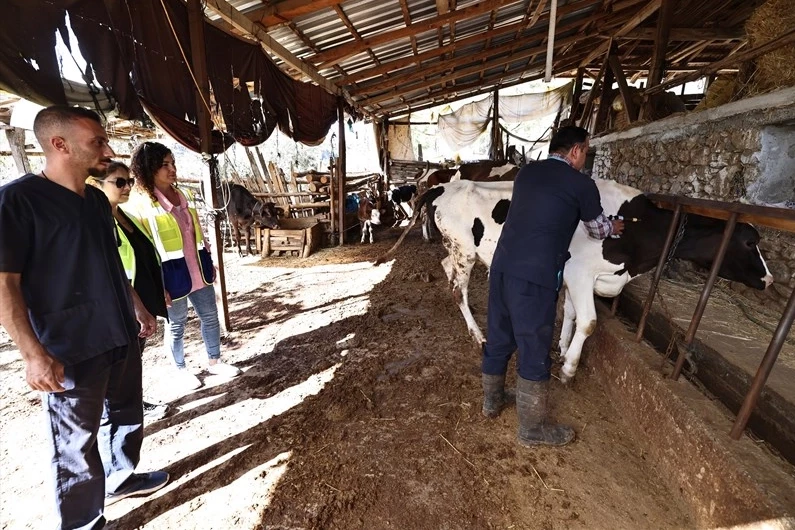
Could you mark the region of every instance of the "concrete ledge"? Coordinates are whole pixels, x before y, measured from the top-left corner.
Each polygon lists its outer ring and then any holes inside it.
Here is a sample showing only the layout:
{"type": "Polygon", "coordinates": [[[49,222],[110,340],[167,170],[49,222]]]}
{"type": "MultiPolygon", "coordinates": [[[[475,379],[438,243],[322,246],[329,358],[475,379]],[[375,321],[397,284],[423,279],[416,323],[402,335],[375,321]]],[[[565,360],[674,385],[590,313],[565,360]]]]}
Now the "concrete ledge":
{"type": "Polygon", "coordinates": [[[682,501],[690,506],[700,528],[744,526],[795,530],[795,468],[745,436],[735,443],[728,435],[733,419],[724,408],[704,395],[684,379],[677,382],[664,378],[661,373],[661,355],[645,344],[637,344],[622,323],[611,317],[603,307],[599,307],[599,325],[595,334],[586,342],[583,371],[578,377],[596,377],[615,402],[615,408],[671,490],[681,492],[682,501]]]}

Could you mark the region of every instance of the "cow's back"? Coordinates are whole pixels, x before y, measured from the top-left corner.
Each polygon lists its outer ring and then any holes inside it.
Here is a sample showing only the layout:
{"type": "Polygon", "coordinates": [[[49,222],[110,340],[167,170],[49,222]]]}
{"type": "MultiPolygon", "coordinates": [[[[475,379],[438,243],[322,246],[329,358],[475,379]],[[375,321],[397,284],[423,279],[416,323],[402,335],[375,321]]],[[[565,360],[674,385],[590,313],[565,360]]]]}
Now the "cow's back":
{"type": "Polygon", "coordinates": [[[476,255],[485,265],[490,266],[502,228],[513,191],[513,182],[477,182],[465,180],[460,180],[440,185],[445,190],[432,201],[434,208],[434,220],[448,248],[469,255],[476,255]]]}

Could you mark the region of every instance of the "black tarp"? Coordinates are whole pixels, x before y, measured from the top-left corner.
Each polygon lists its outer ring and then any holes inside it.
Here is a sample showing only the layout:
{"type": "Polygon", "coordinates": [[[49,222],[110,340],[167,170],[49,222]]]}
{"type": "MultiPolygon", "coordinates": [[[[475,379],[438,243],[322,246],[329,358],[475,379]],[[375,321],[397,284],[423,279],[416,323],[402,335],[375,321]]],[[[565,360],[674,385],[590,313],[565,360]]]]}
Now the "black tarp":
{"type": "MultiPolygon", "coordinates": [[[[82,55],[87,61],[86,80],[98,86],[115,100],[119,117],[139,120],[147,111],[158,124],[188,148],[199,151],[195,85],[182,53],[190,59],[191,50],[185,3],[175,0],[6,0],[4,14],[0,21],[0,88],[43,105],[66,103],[55,46],[55,32],[59,31],[67,47],[73,48],[77,43],[70,42],[66,26],[67,12],[82,55]]],[[[278,69],[259,45],[232,36],[205,22],[204,32],[209,78],[216,108],[223,116],[228,135],[214,131],[212,152],[219,152],[231,145],[231,138],[250,147],[265,141],[277,126],[287,135],[308,145],[320,144],[337,118],[337,98],[316,85],[295,81],[278,69]],[[247,83],[253,84],[253,94],[247,89],[247,83]]]]}

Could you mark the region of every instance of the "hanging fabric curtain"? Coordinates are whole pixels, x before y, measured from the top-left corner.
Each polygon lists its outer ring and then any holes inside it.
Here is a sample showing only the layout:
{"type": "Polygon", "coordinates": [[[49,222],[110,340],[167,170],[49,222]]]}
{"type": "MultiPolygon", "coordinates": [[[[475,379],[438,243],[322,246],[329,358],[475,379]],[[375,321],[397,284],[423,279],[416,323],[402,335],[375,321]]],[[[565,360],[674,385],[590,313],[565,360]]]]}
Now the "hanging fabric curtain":
{"type": "MultiPolygon", "coordinates": [[[[491,119],[493,97],[490,95],[482,99],[465,105],[454,112],[440,116],[438,122],[439,133],[452,151],[457,151],[473,143],[486,130],[491,119]]],[[[501,121],[508,123],[518,123],[536,120],[557,112],[562,102],[564,106],[569,105],[573,83],[567,83],[566,85],[550,90],[513,96],[499,96],[499,112],[501,121]]]]}

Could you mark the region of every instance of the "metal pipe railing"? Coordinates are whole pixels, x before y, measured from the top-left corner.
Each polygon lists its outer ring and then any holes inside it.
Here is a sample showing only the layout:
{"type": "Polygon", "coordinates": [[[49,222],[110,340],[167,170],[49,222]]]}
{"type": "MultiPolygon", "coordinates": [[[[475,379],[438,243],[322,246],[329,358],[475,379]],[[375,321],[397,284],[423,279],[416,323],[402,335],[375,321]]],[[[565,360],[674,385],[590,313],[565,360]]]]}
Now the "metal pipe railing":
{"type": "MultiPolygon", "coordinates": [[[[636,335],[637,342],[642,338],[646,322],[670,248],[674,239],[681,213],[691,213],[708,217],[727,220],[727,224],[706,283],[684,339],[685,347],[680,350],[672,377],[674,379],[678,378],[688,349],[692,346],[699,324],[724,257],[728,244],[737,222],[744,222],[788,232],[795,233],[795,211],[786,209],[735,203],[727,203],[709,200],[658,194],[647,194],[648,198],[662,208],[674,211],[664,247],[648,293],[636,335]]],[[[733,439],[739,439],[748,422],[795,319],[795,291],[793,291],[745,398],[730,434],[733,439]]]]}

